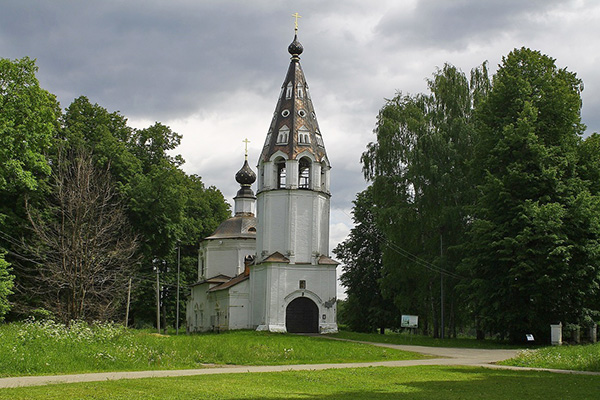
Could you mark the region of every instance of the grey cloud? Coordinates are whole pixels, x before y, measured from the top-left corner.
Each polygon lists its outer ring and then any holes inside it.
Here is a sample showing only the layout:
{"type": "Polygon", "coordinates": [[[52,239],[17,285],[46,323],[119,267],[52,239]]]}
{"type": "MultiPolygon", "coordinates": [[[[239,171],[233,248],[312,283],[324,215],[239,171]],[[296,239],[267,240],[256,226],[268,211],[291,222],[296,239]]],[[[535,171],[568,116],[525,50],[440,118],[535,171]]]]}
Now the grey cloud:
{"type": "Polygon", "coordinates": [[[385,15],[375,30],[388,47],[400,44],[407,47],[418,46],[425,46],[430,48],[463,49],[470,43],[474,41],[485,41],[513,30],[534,30],[534,24],[530,17],[534,15],[540,15],[566,2],[559,0],[533,0],[529,1],[515,0],[472,0],[452,1],[424,0],[418,2],[414,10],[408,13],[404,7],[399,7],[385,15]]]}
{"type": "Polygon", "coordinates": [[[251,89],[263,88],[266,77],[274,73],[273,66],[261,51],[271,55],[278,53],[273,48],[285,49],[273,34],[277,30],[259,23],[265,11],[241,4],[235,7],[217,7],[208,2],[182,3],[175,7],[167,7],[168,3],[153,3],[131,2],[124,3],[72,2],[68,6],[58,7],[53,2],[37,2],[34,8],[9,3],[7,11],[0,16],[0,31],[5,39],[0,49],[4,57],[19,58],[26,55],[38,59],[40,80],[47,84],[49,90],[57,92],[64,107],[75,97],[83,94],[102,105],[108,104],[132,117],[151,115],[153,119],[164,119],[185,115],[211,102],[221,93],[229,92],[242,83],[251,89]]]}
{"type": "MultiPolygon", "coordinates": [[[[456,62],[466,71],[487,59],[499,58],[508,49],[500,37],[513,35],[519,39],[534,37],[548,46],[547,55],[561,49],[581,46],[579,51],[568,53],[565,64],[571,63],[572,54],[596,54],[592,43],[569,43],[548,39],[556,28],[544,25],[544,15],[560,7],[567,9],[591,8],[593,1],[572,7],[573,2],[558,1],[487,0],[417,1],[411,10],[406,4],[411,2],[348,0],[341,1],[301,0],[293,3],[256,0],[251,2],[182,0],[148,1],[3,0],[0,9],[0,56],[12,58],[27,56],[38,59],[39,77],[43,87],[58,95],[64,108],[78,95],[85,95],[111,111],[118,110],[131,119],[168,122],[191,115],[219,115],[214,126],[204,124],[201,132],[179,132],[200,137],[180,151],[189,161],[185,171],[202,175],[205,184],[218,186],[229,199],[239,189],[233,176],[241,165],[241,156],[230,151],[232,137],[257,135],[262,143],[289,61],[287,47],[293,36],[292,12],[298,11],[302,16],[299,37],[305,48],[302,61],[332,164],[332,207],[347,209],[357,193],[367,187],[360,172],[359,157],[366,143],[374,139],[375,118],[386,97],[392,97],[397,90],[414,93],[425,89],[424,79],[445,61],[456,62]],[[258,119],[256,107],[244,110],[244,101],[232,102],[227,98],[241,88],[266,100],[267,107],[263,130],[258,133],[232,131],[220,139],[217,149],[207,149],[205,136],[222,134],[218,119],[238,116],[240,128],[258,119]],[[444,59],[450,52],[457,60],[444,59]]],[[[578,67],[586,69],[583,118],[591,131],[600,131],[600,117],[596,116],[599,103],[595,98],[596,62],[582,60],[578,67]]],[[[566,24],[562,29],[578,31],[580,37],[595,37],[597,29],[592,16],[589,29],[584,30],[575,23],[566,24]]]]}

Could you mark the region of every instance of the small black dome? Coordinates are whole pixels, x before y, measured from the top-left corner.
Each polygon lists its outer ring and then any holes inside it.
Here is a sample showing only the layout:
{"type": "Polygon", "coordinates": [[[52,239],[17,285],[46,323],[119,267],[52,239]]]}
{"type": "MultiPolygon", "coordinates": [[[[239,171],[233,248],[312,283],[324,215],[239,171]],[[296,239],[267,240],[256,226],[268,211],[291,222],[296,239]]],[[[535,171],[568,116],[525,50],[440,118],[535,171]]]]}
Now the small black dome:
{"type": "Polygon", "coordinates": [[[299,56],[303,51],[303,47],[297,38],[297,34],[296,36],[295,34],[293,42],[289,45],[288,50],[289,53],[293,56],[299,56]]]}
{"type": "Polygon", "coordinates": [[[243,167],[236,173],[235,178],[238,183],[242,185],[252,185],[256,180],[256,175],[254,171],[249,167],[248,162],[249,161],[245,160],[243,167]]]}

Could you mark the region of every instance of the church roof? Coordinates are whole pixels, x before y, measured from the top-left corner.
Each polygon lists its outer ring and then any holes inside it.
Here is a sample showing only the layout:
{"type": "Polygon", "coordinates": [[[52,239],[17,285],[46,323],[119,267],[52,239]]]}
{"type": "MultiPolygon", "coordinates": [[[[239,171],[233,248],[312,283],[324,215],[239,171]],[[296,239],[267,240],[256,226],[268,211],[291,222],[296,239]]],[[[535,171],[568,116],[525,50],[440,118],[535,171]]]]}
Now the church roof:
{"type": "Polygon", "coordinates": [[[213,234],[205,239],[206,240],[237,238],[249,238],[256,239],[256,232],[257,218],[252,215],[237,215],[228,219],[220,224],[213,234]]]}
{"type": "Polygon", "coordinates": [[[231,280],[232,278],[226,275],[220,274],[213,277],[199,281],[189,286],[195,286],[207,283],[212,284],[222,284],[231,280]]]}
{"type": "Polygon", "coordinates": [[[243,186],[249,186],[253,184],[256,180],[256,175],[254,171],[250,168],[247,159],[246,155],[245,161],[241,169],[236,173],[235,178],[238,183],[243,186]]]}
{"type": "Polygon", "coordinates": [[[327,159],[323,141],[310,95],[309,89],[300,62],[299,55],[304,51],[295,34],[294,40],[287,49],[292,56],[290,64],[282,86],[279,98],[269,130],[259,161],[268,161],[271,156],[279,151],[285,153],[289,159],[296,159],[299,154],[308,151],[315,157],[316,161],[320,162],[327,159]]]}
{"type": "Polygon", "coordinates": [[[263,260],[262,262],[278,262],[289,263],[290,261],[289,259],[282,254],[276,251],[263,260]]]}
{"type": "Polygon", "coordinates": [[[322,255],[321,255],[318,260],[318,264],[321,265],[339,265],[339,262],[336,261],[326,256],[322,255]]]}
{"type": "Polygon", "coordinates": [[[211,292],[227,289],[240,283],[248,279],[249,279],[249,275],[242,273],[231,279],[227,281],[209,289],[208,291],[211,292]]]}

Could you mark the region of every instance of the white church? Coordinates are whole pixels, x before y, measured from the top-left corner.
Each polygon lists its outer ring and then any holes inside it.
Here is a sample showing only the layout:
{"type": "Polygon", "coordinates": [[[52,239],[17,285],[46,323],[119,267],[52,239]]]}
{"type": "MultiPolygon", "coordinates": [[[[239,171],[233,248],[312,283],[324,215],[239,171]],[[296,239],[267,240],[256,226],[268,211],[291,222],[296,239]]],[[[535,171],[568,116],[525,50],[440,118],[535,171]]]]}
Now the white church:
{"type": "Polygon", "coordinates": [[[246,329],[299,333],[337,333],[336,312],[336,262],[329,257],[330,181],[330,166],[299,57],[303,49],[296,36],[287,49],[292,57],[258,163],[258,175],[248,166],[247,155],[242,169],[234,176],[241,187],[234,199],[234,216],[221,224],[212,235],[204,239],[200,245],[198,267],[198,282],[192,286],[186,312],[187,330],[192,332],[246,329]],[[256,181],[257,185],[256,197],[251,187],[256,181]]]}

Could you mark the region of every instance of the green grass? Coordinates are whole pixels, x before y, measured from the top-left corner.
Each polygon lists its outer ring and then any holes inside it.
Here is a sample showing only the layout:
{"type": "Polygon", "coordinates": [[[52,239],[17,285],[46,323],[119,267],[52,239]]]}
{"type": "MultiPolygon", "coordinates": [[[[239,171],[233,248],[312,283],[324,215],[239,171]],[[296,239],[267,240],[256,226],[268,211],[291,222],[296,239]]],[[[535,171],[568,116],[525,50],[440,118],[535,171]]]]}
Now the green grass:
{"type": "Polygon", "coordinates": [[[522,350],[517,357],[503,362],[500,364],[525,367],[546,368],[600,372],[600,344],[596,344],[572,346],[549,347],[532,350],[522,350]]]}
{"type": "Polygon", "coordinates": [[[215,375],[174,378],[158,378],[52,385],[39,387],[0,389],[0,399],[114,399],[143,400],[198,399],[230,400],[235,399],[294,399],[327,400],[343,399],[362,400],[420,399],[425,400],[484,399],[488,400],[505,399],[549,400],[556,399],[597,399],[600,392],[600,376],[573,375],[528,371],[514,371],[467,367],[415,367],[393,368],[378,367],[337,370],[215,375]]]}
{"type": "Polygon", "coordinates": [[[413,345],[435,347],[475,348],[476,349],[496,349],[519,348],[519,346],[514,346],[510,345],[506,342],[502,342],[494,340],[477,340],[473,338],[437,339],[428,336],[414,335],[403,332],[401,333],[387,332],[383,335],[374,333],[361,333],[346,331],[342,331],[331,336],[340,338],[360,341],[406,345],[413,345]]]}
{"type": "Polygon", "coordinates": [[[415,359],[426,358],[421,355],[366,345],[302,336],[249,331],[240,331],[216,334],[166,336],[126,329],[118,325],[90,325],[83,323],[74,323],[70,328],[46,320],[45,322],[4,324],[0,326],[0,376],[41,375],[94,372],[201,368],[207,364],[271,365],[350,362],[415,359]]]}

